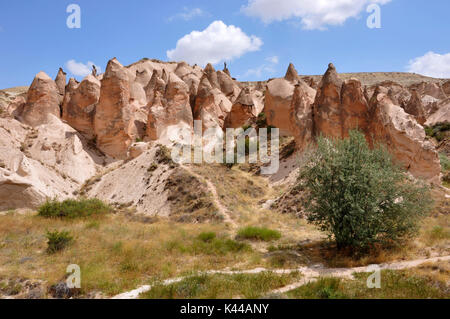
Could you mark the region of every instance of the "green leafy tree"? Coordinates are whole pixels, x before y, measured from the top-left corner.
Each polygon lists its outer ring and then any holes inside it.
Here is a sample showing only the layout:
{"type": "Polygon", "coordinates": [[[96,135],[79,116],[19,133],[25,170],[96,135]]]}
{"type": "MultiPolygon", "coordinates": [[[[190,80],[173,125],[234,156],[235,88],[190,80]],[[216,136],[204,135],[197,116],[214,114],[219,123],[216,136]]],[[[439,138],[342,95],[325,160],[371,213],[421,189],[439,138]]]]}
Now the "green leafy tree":
{"type": "Polygon", "coordinates": [[[363,250],[376,243],[384,244],[388,243],[392,244],[411,236],[417,232],[419,220],[426,214],[431,202],[427,187],[422,183],[411,178],[399,167],[394,164],[391,156],[383,146],[377,145],[372,149],[368,146],[364,134],[358,131],[350,131],[349,138],[332,140],[323,137],[319,137],[317,147],[306,155],[299,177],[299,186],[306,191],[305,207],[308,213],[308,221],[329,234],[330,238],[334,238],[339,249],[348,248],[363,250]]]}

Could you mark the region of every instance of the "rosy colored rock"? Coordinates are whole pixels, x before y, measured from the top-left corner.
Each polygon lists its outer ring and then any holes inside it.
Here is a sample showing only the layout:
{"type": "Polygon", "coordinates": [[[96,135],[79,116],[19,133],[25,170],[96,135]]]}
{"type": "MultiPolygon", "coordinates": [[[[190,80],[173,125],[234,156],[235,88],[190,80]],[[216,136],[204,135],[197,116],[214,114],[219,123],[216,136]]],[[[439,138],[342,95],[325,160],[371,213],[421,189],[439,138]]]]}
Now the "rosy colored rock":
{"type": "Polygon", "coordinates": [[[447,99],[442,101],[436,104],[436,109],[427,119],[425,126],[432,127],[436,125],[446,123],[450,123],[450,98],[447,99]]]}
{"type": "Polygon", "coordinates": [[[442,86],[442,88],[444,92],[447,96],[448,97],[450,97],[450,80],[446,81],[442,86]]]}
{"type": "Polygon", "coordinates": [[[408,114],[399,106],[394,105],[386,94],[381,93],[374,97],[373,102],[376,106],[374,112],[374,117],[371,126],[371,132],[375,139],[386,145],[397,161],[409,172],[415,177],[422,178],[430,182],[440,184],[440,173],[441,169],[438,155],[432,143],[426,140],[426,135],[423,127],[418,124],[412,116],[408,114]]]}
{"type": "Polygon", "coordinates": [[[200,81],[200,79],[197,72],[185,62],[180,62],[177,66],[176,71],[175,69],[175,74],[188,85],[189,88],[190,100],[192,106],[194,103],[200,81]]]}
{"type": "Polygon", "coordinates": [[[209,63],[208,63],[205,68],[204,71],[212,87],[214,88],[221,89],[217,74],[213,66],[209,63]]]}
{"type": "Polygon", "coordinates": [[[89,139],[94,138],[94,116],[97,104],[100,97],[100,81],[96,79],[93,75],[88,75],[78,86],[73,89],[68,89],[70,98],[65,100],[63,106],[63,119],[72,127],[89,139]],[[73,90],[70,94],[69,92],[73,90]]]}
{"type": "Polygon", "coordinates": [[[422,100],[417,91],[417,90],[413,89],[412,91],[411,98],[405,105],[404,103],[404,108],[405,112],[413,116],[419,124],[423,125],[424,124],[426,120],[424,108],[422,102],[422,100]]]}
{"type": "MultiPolygon", "coordinates": [[[[168,76],[168,83],[165,91],[159,90],[154,90],[154,97],[150,107],[147,125],[147,137],[151,140],[160,140],[166,142],[177,139],[180,133],[179,129],[192,129],[193,121],[192,110],[190,104],[189,89],[186,83],[173,73],[168,76]]],[[[157,76],[155,83],[161,83],[161,79],[157,76]]]]}
{"type": "Polygon", "coordinates": [[[255,122],[259,114],[263,111],[264,107],[263,101],[263,97],[262,93],[254,89],[248,87],[243,89],[238,97],[232,106],[229,114],[226,121],[226,128],[238,128],[243,126],[251,122],[255,122]]]}
{"type": "Polygon", "coordinates": [[[342,86],[341,93],[341,102],[342,136],[347,138],[349,130],[359,129],[367,133],[369,124],[369,107],[359,80],[352,78],[352,79],[345,81],[342,86]]]}
{"type": "Polygon", "coordinates": [[[413,89],[417,90],[420,96],[428,95],[433,97],[439,100],[444,99],[447,97],[440,83],[424,82],[423,82],[409,86],[410,90],[414,90],[413,89]]]}
{"type": "Polygon", "coordinates": [[[400,84],[393,81],[384,81],[379,84],[380,85],[388,89],[388,95],[389,97],[395,105],[399,105],[400,106],[406,103],[410,100],[411,96],[411,94],[410,90],[401,85],[400,84]]]}
{"type": "Polygon", "coordinates": [[[305,87],[299,84],[297,84],[294,91],[293,96],[290,113],[290,119],[291,131],[294,136],[296,144],[296,148],[302,151],[306,149],[313,140],[313,124],[313,114],[312,101],[308,94],[305,90],[305,87]]]}
{"type": "Polygon", "coordinates": [[[224,72],[222,71],[217,71],[217,76],[220,87],[220,89],[229,100],[234,102],[239,95],[241,91],[239,87],[231,77],[224,72]]]}
{"type": "Polygon", "coordinates": [[[300,78],[297,71],[292,63],[290,63],[288,67],[287,71],[284,78],[288,81],[290,82],[294,82],[295,83],[300,80],[300,78]]]}
{"type": "Polygon", "coordinates": [[[314,112],[315,130],[316,134],[321,134],[332,137],[342,137],[342,119],[341,96],[341,90],[342,82],[339,77],[333,64],[330,63],[328,69],[324,75],[316,95],[316,98],[314,104],[314,112]]]}
{"type": "MultiPolygon", "coordinates": [[[[265,97],[265,111],[267,119],[267,124],[274,127],[279,128],[281,136],[292,135],[291,128],[290,115],[293,95],[295,87],[294,84],[283,78],[275,79],[268,82],[265,97]]],[[[302,81],[298,81],[299,85],[301,85],[311,103],[314,101],[316,91],[308,86],[307,84],[302,81]]]]}
{"type": "Polygon", "coordinates": [[[63,97],[65,93],[66,81],[66,74],[61,67],[60,67],[57,75],[55,79],[55,82],[58,89],[59,94],[63,97]]]}
{"type": "Polygon", "coordinates": [[[193,109],[193,115],[195,120],[201,120],[204,131],[209,128],[218,127],[223,128],[225,120],[232,107],[232,103],[228,99],[219,88],[213,88],[208,78],[207,73],[202,78],[199,87],[195,105],[193,109]]]}
{"type": "Polygon", "coordinates": [[[146,94],[147,102],[149,107],[152,106],[155,98],[155,95],[158,91],[160,95],[165,93],[166,83],[162,80],[158,74],[157,70],[154,70],[151,78],[144,90],[146,94]]]}
{"type": "Polygon", "coordinates": [[[115,58],[109,61],[101,83],[100,96],[94,119],[94,124],[95,134],[97,138],[97,147],[106,154],[112,157],[119,158],[127,158],[127,150],[138,133],[134,123],[133,112],[129,107],[130,93],[130,86],[128,72],[115,58]]]}
{"type": "Polygon", "coordinates": [[[23,110],[22,117],[24,122],[32,126],[37,126],[46,123],[48,120],[48,115],[53,115],[60,118],[60,96],[56,84],[48,75],[43,72],[39,72],[36,76],[28,91],[27,98],[27,102],[23,110]]]}

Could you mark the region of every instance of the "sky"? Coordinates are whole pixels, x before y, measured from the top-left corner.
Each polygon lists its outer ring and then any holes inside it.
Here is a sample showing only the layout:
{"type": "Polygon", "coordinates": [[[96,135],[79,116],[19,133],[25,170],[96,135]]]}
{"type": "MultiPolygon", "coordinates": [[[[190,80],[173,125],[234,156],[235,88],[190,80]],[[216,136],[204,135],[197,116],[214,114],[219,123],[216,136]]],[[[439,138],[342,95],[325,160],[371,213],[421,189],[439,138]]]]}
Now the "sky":
{"type": "Polygon", "coordinates": [[[191,64],[204,65],[210,61],[219,70],[226,61],[231,74],[239,80],[263,80],[284,75],[289,63],[293,62],[300,74],[323,74],[329,62],[333,62],[339,72],[413,72],[429,76],[450,78],[450,1],[446,0],[244,0],[211,1],[201,0],[180,1],[142,0],[113,1],[106,0],[68,0],[10,1],[0,0],[0,88],[29,85],[38,72],[43,71],[55,78],[60,66],[71,76],[81,80],[95,64],[103,72],[108,60],[115,57],[125,66],[146,57],[169,61],[186,61],[191,64]]]}

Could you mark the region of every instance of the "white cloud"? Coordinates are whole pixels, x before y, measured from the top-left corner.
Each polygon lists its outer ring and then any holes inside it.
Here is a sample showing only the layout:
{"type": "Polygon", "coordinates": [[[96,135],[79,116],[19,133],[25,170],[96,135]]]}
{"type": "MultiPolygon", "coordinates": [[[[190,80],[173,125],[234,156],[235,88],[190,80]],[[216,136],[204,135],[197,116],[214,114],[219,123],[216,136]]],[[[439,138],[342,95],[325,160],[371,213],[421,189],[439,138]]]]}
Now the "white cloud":
{"type": "Polygon", "coordinates": [[[409,61],[408,70],[410,72],[421,74],[427,76],[438,78],[450,78],[450,53],[444,54],[438,54],[431,51],[422,56],[409,61]]]}
{"type": "Polygon", "coordinates": [[[263,64],[258,67],[247,70],[243,77],[247,78],[251,77],[254,78],[260,78],[265,74],[272,74],[276,72],[275,67],[279,62],[279,60],[278,56],[271,56],[273,57],[268,57],[264,60],[268,62],[263,64]]]}
{"type": "Polygon", "coordinates": [[[95,65],[98,73],[102,73],[100,67],[94,64],[93,62],[89,61],[85,64],[80,62],[77,62],[73,59],[66,62],[66,67],[69,71],[71,73],[75,76],[79,76],[84,77],[91,73],[92,69],[92,66],[95,65]]]}
{"type": "Polygon", "coordinates": [[[263,44],[262,40],[254,35],[248,36],[239,28],[232,25],[228,26],[221,21],[215,21],[202,31],[193,31],[180,39],[178,41],[175,49],[167,51],[167,55],[170,60],[177,61],[185,61],[191,64],[198,64],[203,66],[209,63],[216,64],[222,61],[228,61],[241,56],[249,52],[258,51],[263,44]]]}
{"type": "Polygon", "coordinates": [[[275,73],[275,69],[273,67],[265,65],[261,65],[261,66],[251,69],[247,70],[243,77],[247,78],[248,77],[261,78],[263,74],[270,73],[275,73]]]}
{"type": "Polygon", "coordinates": [[[194,8],[190,9],[186,7],[184,7],[182,12],[176,14],[168,18],[169,23],[170,22],[179,19],[181,19],[185,21],[189,21],[193,19],[194,18],[209,15],[208,13],[199,8],[194,8]]]}
{"type": "Polygon", "coordinates": [[[277,56],[274,56],[266,58],[266,62],[267,61],[273,64],[278,64],[279,62],[279,57],[277,56]]]}
{"type": "Polygon", "coordinates": [[[338,25],[342,25],[347,19],[357,17],[369,4],[374,3],[384,5],[392,0],[248,0],[248,4],[242,7],[241,11],[247,15],[259,18],[265,23],[270,23],[274,21],[281,21],[295,18],[300,19],[303,28],[310,30],[318,29],[323,30],[329,25],[333,26],[338,25]]]}

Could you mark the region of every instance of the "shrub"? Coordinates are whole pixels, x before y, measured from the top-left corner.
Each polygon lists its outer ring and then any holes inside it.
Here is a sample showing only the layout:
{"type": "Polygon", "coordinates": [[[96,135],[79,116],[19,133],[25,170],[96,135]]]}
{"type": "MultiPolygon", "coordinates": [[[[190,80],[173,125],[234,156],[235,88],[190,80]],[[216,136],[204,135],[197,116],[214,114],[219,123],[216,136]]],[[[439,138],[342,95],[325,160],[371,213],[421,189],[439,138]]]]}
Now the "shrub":
{"type": "Polygon", "coordinates": [[[172,159],[171,150],[167,147],[163,145],[158,145],[158,148],[155,154],[155,158],[157,159],[159,163],[164,164],[169,164],[173,165],[174,163],[172,159]]]}
{"type": "Polygon", "coordinates": [[[256,123],[257,127],[262,128],[268,127],[267,126],[267,118],[265,113],[263,112],[262,112],[258,115],[256,123]]]}
{"type": "Polygon", "coordinates": [[[438,123],[438,124],[432,127],[425,127],[425,131],[427,135],[427,136],[436,138],[436,140],[440,142],[445,139],[446,134],[445,133],[450,130],[450,123],[438,123]]]}
{"type": "Polygon", "coordinates": [[[213,232],[202,232],[198,237],[198,239],[204,242],[211,242],[216,238],[216,234],[213,232]]]}
{"type": "Polygon", "coordinates": [[[400,240],[416,233],[418,222],[425,213],[431,203],[429,199],[428,188],[417,181],[412,181],[399,167],[394,164],[390,155],[382,145],[376,145],[372,151],[368,146],[364,135],[357,131],[351,131],[349,138],[341,140],[330,140],[322,137],[318,139],[318,148],[307,155],[299,176],[299,187],[306,191],[305,207],[308,213],[308,221],[329,234],[336,241],[338,248],[350,248],[363,250],[376,243],[396,243],[400,240]]]}
{"type": "Polygon", "coordinates": [[[50,218],[66,218],[71,219],[75,218],[86,217],[94,215],[100,215],[108,213],[112,211],[112,208],[108,205],[97,199],[80,199],[78,200],[66,200],[62,202],[55,200],[48,201],[40,207],[38,211],[38,215],[43,217],[50,218]]]}
{"type": "Polygon", "coordinates": [[[159,166],[155,163],[150,164],[152,165],[146,170],[149,172],[154,172],[158,167],[159,166]]]}
{"type": "Polygon", "coordinates": [[[73,237],[66,231],[55,231],[53,232],[47,232],[46,237],[48,240],[48,245],[47,252],[50,253],[55,253],[64,249],[71,243],[73,242],[73,237]]]}
{"type": "Polygon", "coordinates": [[[448,171],[450,171],[450,158],[444,153],[440,153],[439,155],[442,168],[442,169],[444,173],[448,171]]]}
{"type": "Polygon", "coordinates": [[[252,227],[247,227],[239,230],[237,236],[238,239],[246,239],[253,240],[266,241],[270,241],[277,240],[281,238],[281,233],[277,231],[266,228],[252,227]]]}

